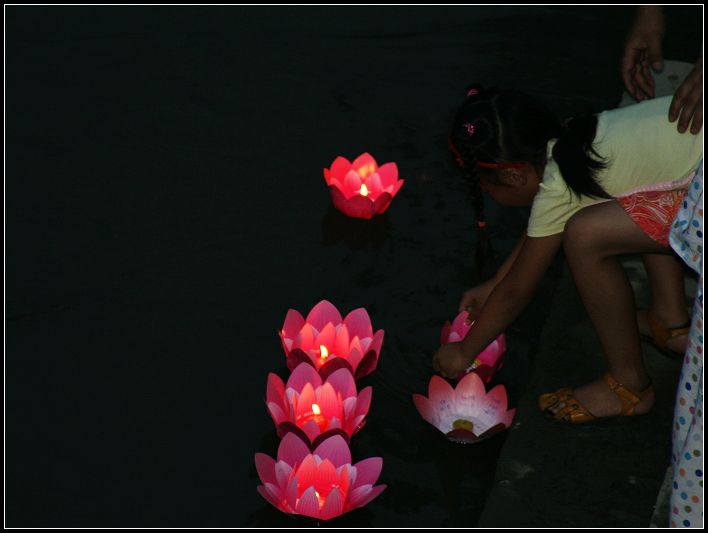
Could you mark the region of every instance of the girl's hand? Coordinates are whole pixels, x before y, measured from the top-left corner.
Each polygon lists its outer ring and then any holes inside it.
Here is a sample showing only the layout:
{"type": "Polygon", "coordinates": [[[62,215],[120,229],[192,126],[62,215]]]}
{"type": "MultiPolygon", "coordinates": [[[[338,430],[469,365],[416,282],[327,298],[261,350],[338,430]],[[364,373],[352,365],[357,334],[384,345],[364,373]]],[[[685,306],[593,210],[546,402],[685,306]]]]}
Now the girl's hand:
{"type": "Polygon", "coordinates": [[[468,311],[468,316],[465,322],[468,324],[477,319],[486,301],[496,285],[495,280],[490,280],[469,290],[464,293],[459,305],[459,312],[464,311],[468,311]]]}
{"type": "Polygon", "coordinates": [[[433,366],[435,370],[439,372],[446,378],[455,379],[461,377],[472,364],[473,360],[465,355],[460,341],[443,345],[438,349],[433,358],[433,366]]]}

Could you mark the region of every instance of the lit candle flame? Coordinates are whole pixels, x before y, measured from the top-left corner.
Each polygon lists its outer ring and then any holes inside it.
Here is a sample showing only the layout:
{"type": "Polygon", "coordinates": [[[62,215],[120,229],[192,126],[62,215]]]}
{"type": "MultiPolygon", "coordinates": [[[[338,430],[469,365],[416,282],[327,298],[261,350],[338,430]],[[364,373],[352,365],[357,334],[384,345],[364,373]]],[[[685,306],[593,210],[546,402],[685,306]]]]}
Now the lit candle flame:
{"type": "Polygon", "coordinates": [[[368,189],[365,184],[362,184],[359,193],[363,196],[368,196],[369,192],[368,189]]]}
{"type": "Polygon", "coordinates": [[[316,404],[312,404],[312,411],[314,415],[319,415],[321,414],[321,410],[319,406],[316,404]]]}
{"type": "Polygon", "coordinates": [[[322,360],[326,359],[329,355],[329,353],[327,347],[323,345],[320,345],[320,356],[322,360]]]}

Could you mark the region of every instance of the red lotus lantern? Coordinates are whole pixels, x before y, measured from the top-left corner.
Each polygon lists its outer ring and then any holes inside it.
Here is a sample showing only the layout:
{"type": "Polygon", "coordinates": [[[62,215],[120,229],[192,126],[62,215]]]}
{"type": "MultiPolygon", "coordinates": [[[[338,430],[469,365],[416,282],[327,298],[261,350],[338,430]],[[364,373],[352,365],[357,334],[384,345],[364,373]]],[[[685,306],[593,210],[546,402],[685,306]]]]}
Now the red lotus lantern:
{"type": "Polygon", "coordinates": [[[312,309],[305,320],[298,311],[291,309],[287,313],[283,327],[279,333],[287,359],[288,368],[292,371],[302,362],[307,362],[320,372],[323,379],[339,368],[347,368],[352,374],[357,379],[369,374],[376,368],[384,334],[384,330],[379,330],[374,334],[370,318],[366,310],[362,308],[353,310],[343,319],[336,307],[324,299],[312,309]]]}
{"type": "Polygon", "coordinates": [[[429,385],[429,392],[427,398],[419,394],[414,394],[413,399],[416,407],[423,418],[447,436],[451,440],[456,442],[471,443],[495,435],[510,426],[516,409],[507,410],[507,395],[503,385],[497,385],[488,394],[480,377],[474,373],[469,373],[459,381],[455,389],[444,379],[438,376],[432,376],[429,385]]]}
{"type": "Polygon", "coordinates": [[[313,447],[334,434],[339,434],[348,440],[363,427],[371,403],[372,387],[366,387],[357,395],[356,384],[349,370],[342,368],[331,373],[324,382],[313,366],[302,362],[293,372],[285,385],[279,377],[271,373],[268,378],[267,393],[267,406],[281,437],[288,432],[294,432],[313,447]]]}
{"type": "Polygon", "coordinates": [[[398,170],[395,163],[387,163],[379,167],[373,157],[369,153],[364,153],[351,162],[343,157],[337,157],[329,169],[324,169],[325,180],[330,189],[333,203],[336,208],[347,216],[358,218],[369,219],[386,211],[391,202],[402,186],[405,180],[398,180],[398,170]]]}
{"type": "Polygon", "coordinates": [[[291,432],[282,439],[278,449],[277,461],[265,454],[257,453],[255,457],[257,472],[262,483],[257,490],[270,503],[282,512],[307,516],[322,520],[328,520],[368,504],[385,489],[385,485],[374,486],[381,472],[382,459],[378,457],[368,458],[352,466],[351,454],[346,441],[339,435],[332,436],[324,441],[311,453],[307,445],[291,432]]]}
{"type": "MultiPolygon", "coordinates": [[[[475,373],[479,375],[485,383],[489,383],[494,374],[503,366],[503,355],[506,349],[506,344],[505,335],[501,334],[480,353],[478,355],[473,363],[466,371],[475,373]]],[[[464,323],[469,315],[466,311],[462,311],[457,315],[452,324],[448,320],[443,327],[441,334],[441,344],[461,341],[473,325],[464,323]]]]}

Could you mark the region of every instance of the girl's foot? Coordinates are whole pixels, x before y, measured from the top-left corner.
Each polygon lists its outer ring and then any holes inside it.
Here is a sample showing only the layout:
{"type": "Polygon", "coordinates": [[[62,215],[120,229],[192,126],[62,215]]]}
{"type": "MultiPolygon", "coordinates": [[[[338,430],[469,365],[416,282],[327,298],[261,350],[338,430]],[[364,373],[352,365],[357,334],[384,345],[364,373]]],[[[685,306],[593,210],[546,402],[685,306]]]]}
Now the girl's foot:
{"type": "Polygon", "coordinates": [[[648,340],[659,349],[665,352],[667,349],[670,354],[680,357],[686,351],[688,340],[688,328],[691,324],[687,314],[683,316],[663,316],[658,312],[647,309],[642,309],[637,311],[637,321],[640,334],[644,339],[648,340]],[[678,324],[669,328],[664,324],[678,324]],[[652,320],[654,324],[654,330],[651,324],[652,320]]]}
{"type": "Polygon", "coordinates": [[[590,421],[597,418],[604,418],[616,416],[641,415],[650,411],[655,401],[655,394],[650,380],[646,377],[643,382],[629,382],[629,385],[619,384],[608,374],[602,378],[572,390],[564,389],[541,396],[539,404],[541,408],[557,418],[573,422],[581,422],[590,421]]]}

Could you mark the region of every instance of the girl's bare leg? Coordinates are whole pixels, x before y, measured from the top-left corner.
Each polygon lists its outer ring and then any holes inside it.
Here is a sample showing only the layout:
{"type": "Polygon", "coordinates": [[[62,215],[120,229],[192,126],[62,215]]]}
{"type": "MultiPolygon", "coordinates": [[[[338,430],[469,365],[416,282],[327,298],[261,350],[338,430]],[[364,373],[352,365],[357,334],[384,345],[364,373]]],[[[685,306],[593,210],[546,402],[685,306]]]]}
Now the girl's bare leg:
{"type": "MultiPolygon", "coordinates": [[[[564,237],[564,249],[580,295],[596,330],[608,362],[609,371],[617,381],[634,392],[641,392],[651,383],[643,363],[632,287],[616,256],[629,253],[656,254],[670,253],[670,249],[662,247],[645,234],[616,202],[611,201],[586,208],[576,214],[567,224],[564,237]]],[[[600,417],[621,414],[622,403],[601,378],[575,389],[574,393],[577,400],[594,415],[600,417]]],[[[646,396],[636,408],[635,413],[640,414],[649,410],[654,403],[654,394],[646,396]]],[[[556,406],[553,411],[562,408],[562,404],[556,406]]]]}

